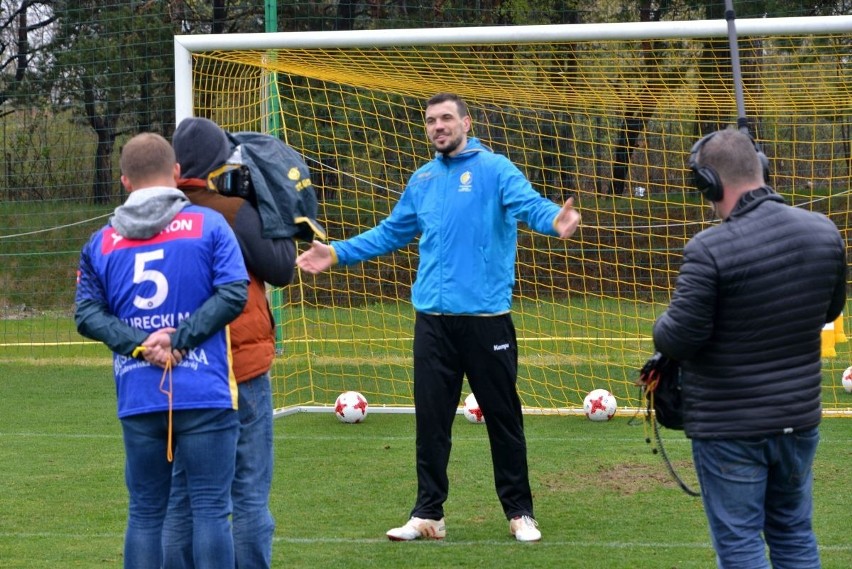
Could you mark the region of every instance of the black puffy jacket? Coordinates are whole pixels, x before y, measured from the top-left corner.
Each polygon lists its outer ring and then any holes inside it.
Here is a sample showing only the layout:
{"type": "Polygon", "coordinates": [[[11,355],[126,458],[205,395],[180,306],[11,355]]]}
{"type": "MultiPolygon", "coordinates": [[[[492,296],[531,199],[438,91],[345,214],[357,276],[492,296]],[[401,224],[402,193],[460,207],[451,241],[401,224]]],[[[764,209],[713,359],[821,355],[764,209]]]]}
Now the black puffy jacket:
{"type": "Polygon", "coordinates": [[[685,431],[689,438],[748,438],[801,430],[818,425],[821,418],[821,331],[825,323],[835,321],[845,305],[847,267],[843,240],[836,226],[824,215],[788,206],[781,196],[762,188],[744,195],[726,220],[693,236],[684,249],[683,260],[669,307],[654,323],[653,334],[656,350],[682,363],[685,431]]]}

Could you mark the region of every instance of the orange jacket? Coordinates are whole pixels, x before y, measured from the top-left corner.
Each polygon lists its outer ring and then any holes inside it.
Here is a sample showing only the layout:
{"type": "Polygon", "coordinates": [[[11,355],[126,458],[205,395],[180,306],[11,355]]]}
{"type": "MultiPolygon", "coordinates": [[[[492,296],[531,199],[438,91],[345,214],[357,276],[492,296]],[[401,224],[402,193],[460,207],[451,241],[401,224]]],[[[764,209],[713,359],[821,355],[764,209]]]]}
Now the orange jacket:
{"type": "Polygon", "coordinates": [[[247,381],[269,371],[275,356],[275,325],[266,294],[265,282],[278,286],[284,286],[290,283],[294,274],[295,258],[295,246],[291,239],[264,239],[261,234],[260,216],[249,202],[239,197],[227,197],[207,189],[205,181],[198,179],[180,179],[178,186],[194,204],[210,208],[222,214],[236,233],[249,275],[248,299],[242,313],[229,325],[233,360],[233,370],[238,383],[247,381]]]}

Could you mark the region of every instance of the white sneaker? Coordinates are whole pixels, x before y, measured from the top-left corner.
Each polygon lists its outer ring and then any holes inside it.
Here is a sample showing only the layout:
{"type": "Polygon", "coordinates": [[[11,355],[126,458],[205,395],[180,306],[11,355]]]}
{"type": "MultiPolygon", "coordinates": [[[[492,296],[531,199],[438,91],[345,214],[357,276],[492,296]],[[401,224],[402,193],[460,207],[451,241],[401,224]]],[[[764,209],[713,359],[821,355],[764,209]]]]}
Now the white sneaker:
{"type": "Polygon", "coordinates": [[[438,520],[424,519],[416,517],[411,517],[406,524],[401,527],[391,529],[386,534],[389,539],[393,541],[409,541],[421,538],[440,540],[445,538],[446,534],[446,530],[444,518],[438,520]]]}
{"type": "Polygon", "coordinates": [[[515,537],[517,541],[524,542],[535,542],[541,540],[541,533],[538,528],[537,521],[530,516],[523,515],[513,518],[510,522],[510,533],[515,537]]]}

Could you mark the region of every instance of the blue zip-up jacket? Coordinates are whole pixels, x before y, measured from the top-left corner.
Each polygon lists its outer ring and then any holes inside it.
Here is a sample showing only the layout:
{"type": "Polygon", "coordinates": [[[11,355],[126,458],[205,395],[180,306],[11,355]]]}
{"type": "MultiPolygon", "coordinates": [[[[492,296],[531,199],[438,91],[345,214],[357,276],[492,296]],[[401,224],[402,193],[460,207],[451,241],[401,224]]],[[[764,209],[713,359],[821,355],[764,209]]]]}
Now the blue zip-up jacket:
{"type": "Polygon", "coordinates": [[[353,264],[402,248],[420,234],[419,250],[420,260],[411,300],[416,311],[433,314],[472,315],[492,315],[506,313],[511,309],[517,241],[517,221],[523,221],[535,232],[556,236],[555,221],[561,208],[538,193],[520,170],[505,157],[494,153],[475,138],[469,138],[463,151],[451,158],[440,154],[413,174],[399,201],[386,219],[358,236],[331,244],[339,264],[353,264]]]}

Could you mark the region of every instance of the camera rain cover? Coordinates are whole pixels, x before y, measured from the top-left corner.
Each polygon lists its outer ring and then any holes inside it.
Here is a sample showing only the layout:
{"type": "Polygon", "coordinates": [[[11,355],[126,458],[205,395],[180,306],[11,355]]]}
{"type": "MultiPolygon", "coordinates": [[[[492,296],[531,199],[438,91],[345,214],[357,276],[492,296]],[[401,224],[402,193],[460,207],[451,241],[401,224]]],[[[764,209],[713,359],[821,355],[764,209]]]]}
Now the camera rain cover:
{"type": "Polygon", "coordinates": [[[325,230],[317,220],[318,202],[307,165],[301,155],[291,147],[272,135],[254,132],[227,133],[235,147],[239,146],[242,163],[249,171],[256,205],[261,218],[263,236],[267,238],[290,238],[307,241],[326,238],[325,230]]]}

